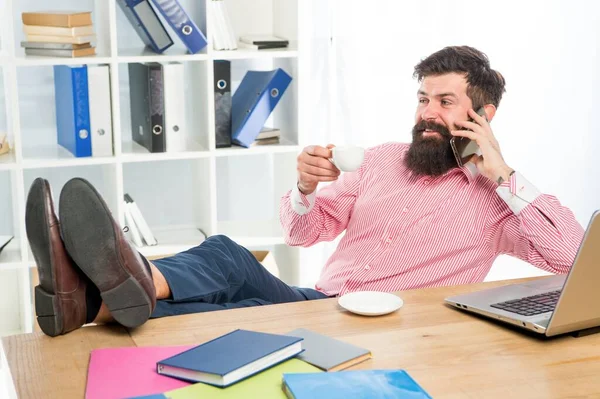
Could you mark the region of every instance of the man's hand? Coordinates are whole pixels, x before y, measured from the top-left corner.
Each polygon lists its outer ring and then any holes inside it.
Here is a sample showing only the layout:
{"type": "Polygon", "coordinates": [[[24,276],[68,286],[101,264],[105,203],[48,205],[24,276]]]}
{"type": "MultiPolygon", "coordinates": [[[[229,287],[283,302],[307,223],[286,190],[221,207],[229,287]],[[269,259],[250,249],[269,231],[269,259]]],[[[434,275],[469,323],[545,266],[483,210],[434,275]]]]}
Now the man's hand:
{"type": "Polygon", "coordinates": [[[472,130],[459,130],[450,132],[452,135],[466,137],[476,142],[481,150],[481,156],[477,155],[473,156],[470,161],[476,165],[480,173],[492,181],[497,182],[500,176],[505,181],[509,179],[509,176],[512,170],[505,162],[502,156],[499,145],[487,120],[483,117],[479,115],[471,108],[467,113],[475,122],[465,121],[456,121],[455,124],[459,127],[466,128],[472,130]]]}
{"type": "Polygon", "coordinates": [[[340,170],[332,164],[329,160],[332,156],[331,149],[336,146],[330,144],[326,147],[316,146],[309,146],[304,149],[297,159],[298,183],[298,187],[301,192],[306,195],[310,194],[315,191],[319,182],[329,182],[337,180],[340,174],[340,170]]]}

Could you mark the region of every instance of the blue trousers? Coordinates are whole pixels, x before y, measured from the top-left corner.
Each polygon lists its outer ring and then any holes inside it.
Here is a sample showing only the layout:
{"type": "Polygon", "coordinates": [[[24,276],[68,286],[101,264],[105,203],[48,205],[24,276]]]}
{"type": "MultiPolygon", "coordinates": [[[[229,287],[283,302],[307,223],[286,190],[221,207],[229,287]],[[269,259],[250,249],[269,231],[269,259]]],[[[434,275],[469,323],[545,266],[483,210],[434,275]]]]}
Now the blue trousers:
{"type": "Polygon", "coordinates": [[[289,286],[274,276],[262,266],[248,250],[225,236],[217,235],[210,237],[198,246],[170,257],[152,261],[163,275],[170,287],[172,298],[158,301],[151,318],[254,306],[328,298],[325,294],[313,289],[289,286]]]}

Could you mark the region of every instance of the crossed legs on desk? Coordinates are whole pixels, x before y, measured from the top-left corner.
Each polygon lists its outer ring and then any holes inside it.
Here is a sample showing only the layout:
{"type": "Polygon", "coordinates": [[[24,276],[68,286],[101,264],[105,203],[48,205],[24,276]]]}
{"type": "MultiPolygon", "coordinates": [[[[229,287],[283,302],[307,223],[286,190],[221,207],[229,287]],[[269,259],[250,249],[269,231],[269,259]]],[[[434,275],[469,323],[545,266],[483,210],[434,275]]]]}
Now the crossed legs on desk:
{"type": "Polygon", "coordinates": [[[28,235],[40,275],[40,284],[35,291],[36,312],[40,326],[45,333],[52,336],[64,334],[90,321],[101,322],[115,321],[127,327],[136,327],[144,323],[148,318],[278,303],[326,298],[324,294],[314,290],[289,286],[268,272],[249,251],[224,236],[212,236],[199,246],[171,257],[158,260],[152,264],[136,251],[126,239],[101,196],[85,179],[75,178],[66,183],[60,195],[59,223],[55,214],[48,181],[36,178],[29,192],[26,215],[28,235]],[[74,286],[79,290],[65,289],[65,281],[74,286]]]}

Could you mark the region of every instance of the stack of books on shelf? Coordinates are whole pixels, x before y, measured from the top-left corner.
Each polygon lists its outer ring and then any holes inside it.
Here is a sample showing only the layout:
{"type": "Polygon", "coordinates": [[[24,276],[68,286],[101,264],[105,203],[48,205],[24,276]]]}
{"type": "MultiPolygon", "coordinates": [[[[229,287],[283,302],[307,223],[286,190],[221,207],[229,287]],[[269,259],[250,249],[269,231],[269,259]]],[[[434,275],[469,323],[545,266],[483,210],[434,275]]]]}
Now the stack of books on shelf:
{"type": "Polygon", "coordinates": [[[280,142],[281,131],[277,128],[264,127],[257,136],[255,140],[251,145],[252,146],[270,145],[275,144],[279,144],[280,142]]]}
{"type": "Polygon", "coordinates": [[[231,21],[229,17],[226,5],[224,0],[212,0],[210,3],[211,10],[212,32],[213,46],[214,50],[234,50],[238,48],[235,35],[231,21]]]}
{"type": "Polygon", "coordinates": [[[78,12],[48,11],[42,12],[22,12],[23,29],[26,39],[21,43],[26,55],[61,57],[79,57],[95,55],[95,47],[91,44],[96,39],[90,11],[78,12]]]}
{"type": "Polygon", "coordinates": [[[278,49],[287,48],[289,45],[289,40],[277,36],[271,35],[244,35],[246,36],[241,36],[238,44],[240,48],[256,50],[263,50],[278,49]]]}

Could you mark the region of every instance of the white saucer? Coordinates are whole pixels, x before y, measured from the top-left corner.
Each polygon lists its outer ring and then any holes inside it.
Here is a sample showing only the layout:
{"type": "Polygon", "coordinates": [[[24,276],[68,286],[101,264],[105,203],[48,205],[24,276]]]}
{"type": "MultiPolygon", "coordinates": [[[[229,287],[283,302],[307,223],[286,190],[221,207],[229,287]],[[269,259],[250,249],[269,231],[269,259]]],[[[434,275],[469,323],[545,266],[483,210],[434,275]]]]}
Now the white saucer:
{"type": "Polygon", "coordinates": [[[357,292],[349,293],[339,297],[338,304],[345,309],[354,313],[367,316],[375,316],[387,314],[395,311],[399,309],[403,306],[403,300],[397,296],[389,293],[372,291],[361,291],[357,292]]]}

